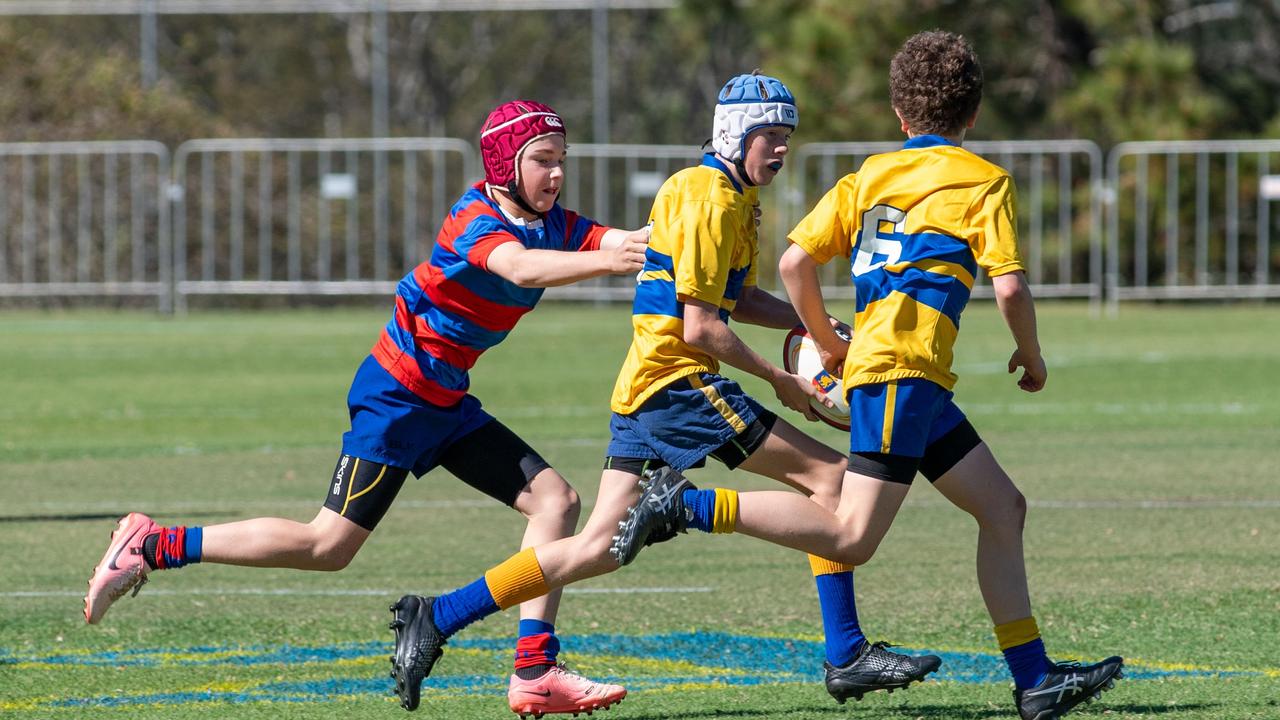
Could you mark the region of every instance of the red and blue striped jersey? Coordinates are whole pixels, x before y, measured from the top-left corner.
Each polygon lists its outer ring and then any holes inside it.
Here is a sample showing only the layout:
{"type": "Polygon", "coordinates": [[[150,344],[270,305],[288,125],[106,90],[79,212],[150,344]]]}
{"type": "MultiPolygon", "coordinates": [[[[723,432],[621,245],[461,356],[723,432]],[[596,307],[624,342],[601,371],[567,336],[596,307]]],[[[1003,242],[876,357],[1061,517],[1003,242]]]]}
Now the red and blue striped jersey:
{"type": "Polygon", "coordinates": [[[505,242],[517,242],[529,249],[569,251],[597,251],[607,228],[556,204],[542,219],[528,222],[508,217],[483,191],[483,183],[477,183],[452,206],[429,259],[399,281],[393,315],[371,352],[381,366],[407,388],[431,404],[448,407],[459,401],[469,389],[469,370],[484,351],[503,341],[519,320],[536,305],[545,290],[541,288],[523,288],[488,270],[487,260],[494,249],[505,242]]]}

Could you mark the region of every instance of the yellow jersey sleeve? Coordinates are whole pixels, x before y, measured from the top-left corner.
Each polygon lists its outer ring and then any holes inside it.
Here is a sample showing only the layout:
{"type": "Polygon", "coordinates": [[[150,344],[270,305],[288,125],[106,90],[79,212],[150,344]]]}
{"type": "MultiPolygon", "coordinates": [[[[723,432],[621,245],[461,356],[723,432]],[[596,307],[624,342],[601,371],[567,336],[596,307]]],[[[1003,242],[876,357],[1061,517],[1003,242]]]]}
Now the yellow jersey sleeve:
{"type": "Polygon", "coordinates": [[[856,207],[857,173],[847,175],[822,197],[817,204],[788,235],[790,242],[800,246],[818,263],[825,264],[837,256],[849,258],[851,254],[856,224],[846,215],[856,207]]]}
{"type": "Polygon", "coordinates": [[[970,243],[977,263],[989,276],[993,277],[1024,269],[1017,242],[1015,192],[1012,180],[1008,175],[1002,175],[986,185],[970,207],[969,220],[971,231],[970,243]]]}
{"type": "Polygon", "coordinates": [[[688,204],[683,208],[677,224],[680,237],[672,244],[679,249],[675,262],[675,286],[677,297],[681,302],[694,299],[719,307],[723,301],[730,272],[733,267],[736,238],[731,215],[726,208],[710,202],[688,204]]]}

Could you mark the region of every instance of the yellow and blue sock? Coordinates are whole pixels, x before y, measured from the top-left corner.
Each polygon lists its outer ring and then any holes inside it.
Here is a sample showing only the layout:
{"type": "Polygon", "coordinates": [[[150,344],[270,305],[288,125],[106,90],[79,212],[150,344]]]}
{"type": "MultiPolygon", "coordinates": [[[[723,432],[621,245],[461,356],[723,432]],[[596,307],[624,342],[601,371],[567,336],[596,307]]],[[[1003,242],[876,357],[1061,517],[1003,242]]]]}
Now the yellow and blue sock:
{"type": "Polygon", "coordinates": [[[538,678],[555,665],[560,647],[560,643],[555,633],[554,625],[538,619],[520,619],[514,665],[516,675],[522,679],[530,680],[538,678]]]}
{"type": "Polygon", "coordinates": [[[1033,687],[1043,681],[1051,666],[1044,647],[1037,624],[1033,616],[995,626],[994,631],[1017,688],[1021,690],[1033,687]]]}
{"type": "Polygon", "coordinates": [[[433,616],[438,630],[447,638],[468,625],[492,614],[546,594],[549,590],[533,549],[527,548],[487,571],[484,576],[469,584],[436,598],[433,608],[433,616]]]}
{"type": "Polygon", "coordinates": [[[144,538],[142,545],[143,559],[152,570],[166,569],[177,569],[193,563],[200,563],[202,556],[202,526],[176,526],[163,529],[144,538]]]}
{"type": "Polygon", "coordinates": [[[710,533],[731,533],[735,530],[738,517],[738,492],[722,488],[704,490],[684,490],[682,497],[685,507],[691,511],[692,516],[687,525],[691,528],[710,533]]]}
{"type": "Polygon", "coordinates": [[[853,577],[854,566],[830,561],[813,555],[809,555],[810,566],[816,582],[823,622],[826,657],[828,662],[837,667],[846,666],[855,658],[867,640],[860,627],[855,600],[853,577]]]}

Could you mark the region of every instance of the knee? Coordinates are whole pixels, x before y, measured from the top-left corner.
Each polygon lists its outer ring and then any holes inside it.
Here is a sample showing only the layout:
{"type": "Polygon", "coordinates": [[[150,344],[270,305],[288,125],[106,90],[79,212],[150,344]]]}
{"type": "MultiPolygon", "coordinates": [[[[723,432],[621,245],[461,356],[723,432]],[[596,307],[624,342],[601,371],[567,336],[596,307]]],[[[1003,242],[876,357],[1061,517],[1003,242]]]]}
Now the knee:
{"type": "Polygon", "coordinates": [[[835,512],[841,502],[843,486],[843,477],[845,470],[845,464],[841,463],[824,469],[812,487],[811,500],[828,511],[835,512]]]}
{"type": "Polygon", "coordinates": [[[1014,524],[1020,533],[1024,528],[1027,511],[1027,504],[1025,496],[1019,491],[1014,490],[1013,505],[1012,512],[1014,524]]]}
{"type": "Polygon", "coordinates": [[[1024,527],[1027,509],[1026,497],[1014,487],[1010,492],[1004,493],[984,504],[982,512],[975,518],[984,529],[1021,533],[1024,527]]]}
{"type": "Polygon", "coordinates": [[[354,558],[360,546],[340,542],[322,541],[316,542],[312,553],[313,569],[321,571],[334,572],[345,569],[354,558]]]}
{"type": "Polygon", "coordinates": [[[571,518],[575,524],[580,517],[581,509],[581,501],[580,497],[576,491],[566,483],[564,492],[558,501],[560,511],[567,517],[571,518]]]}
{"type": "Polygon", "coordinates": [[[849,542],[843,543],[837,547],[837,557],[828,558],[836,562],[856,566],[862,566],[868,563],[874,555],[878,547],[875,543],[863,542],[849,542]]]}
{"type": "Polygon", "coordinates": [[[543,488],[535,494],[533,506],[526,516],[540,515],[564,518],[575,524],[579,518],[581,510],[581,499],[577,492],[566,482],[562,481],[552,487],[543,488]]]}

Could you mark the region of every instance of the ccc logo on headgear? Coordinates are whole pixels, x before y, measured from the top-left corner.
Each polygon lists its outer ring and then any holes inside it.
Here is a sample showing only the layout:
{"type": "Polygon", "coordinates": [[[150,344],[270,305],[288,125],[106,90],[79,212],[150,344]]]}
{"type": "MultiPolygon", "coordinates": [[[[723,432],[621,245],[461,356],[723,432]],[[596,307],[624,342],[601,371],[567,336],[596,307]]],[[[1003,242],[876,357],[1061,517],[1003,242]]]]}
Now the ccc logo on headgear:
{"type": "Polygon", "coordinates": [[[562,127],[563,125],[562,121],[558,117],[552,116],[547,116],[545,120],[546,124],[553,127],[562,127]]]}

